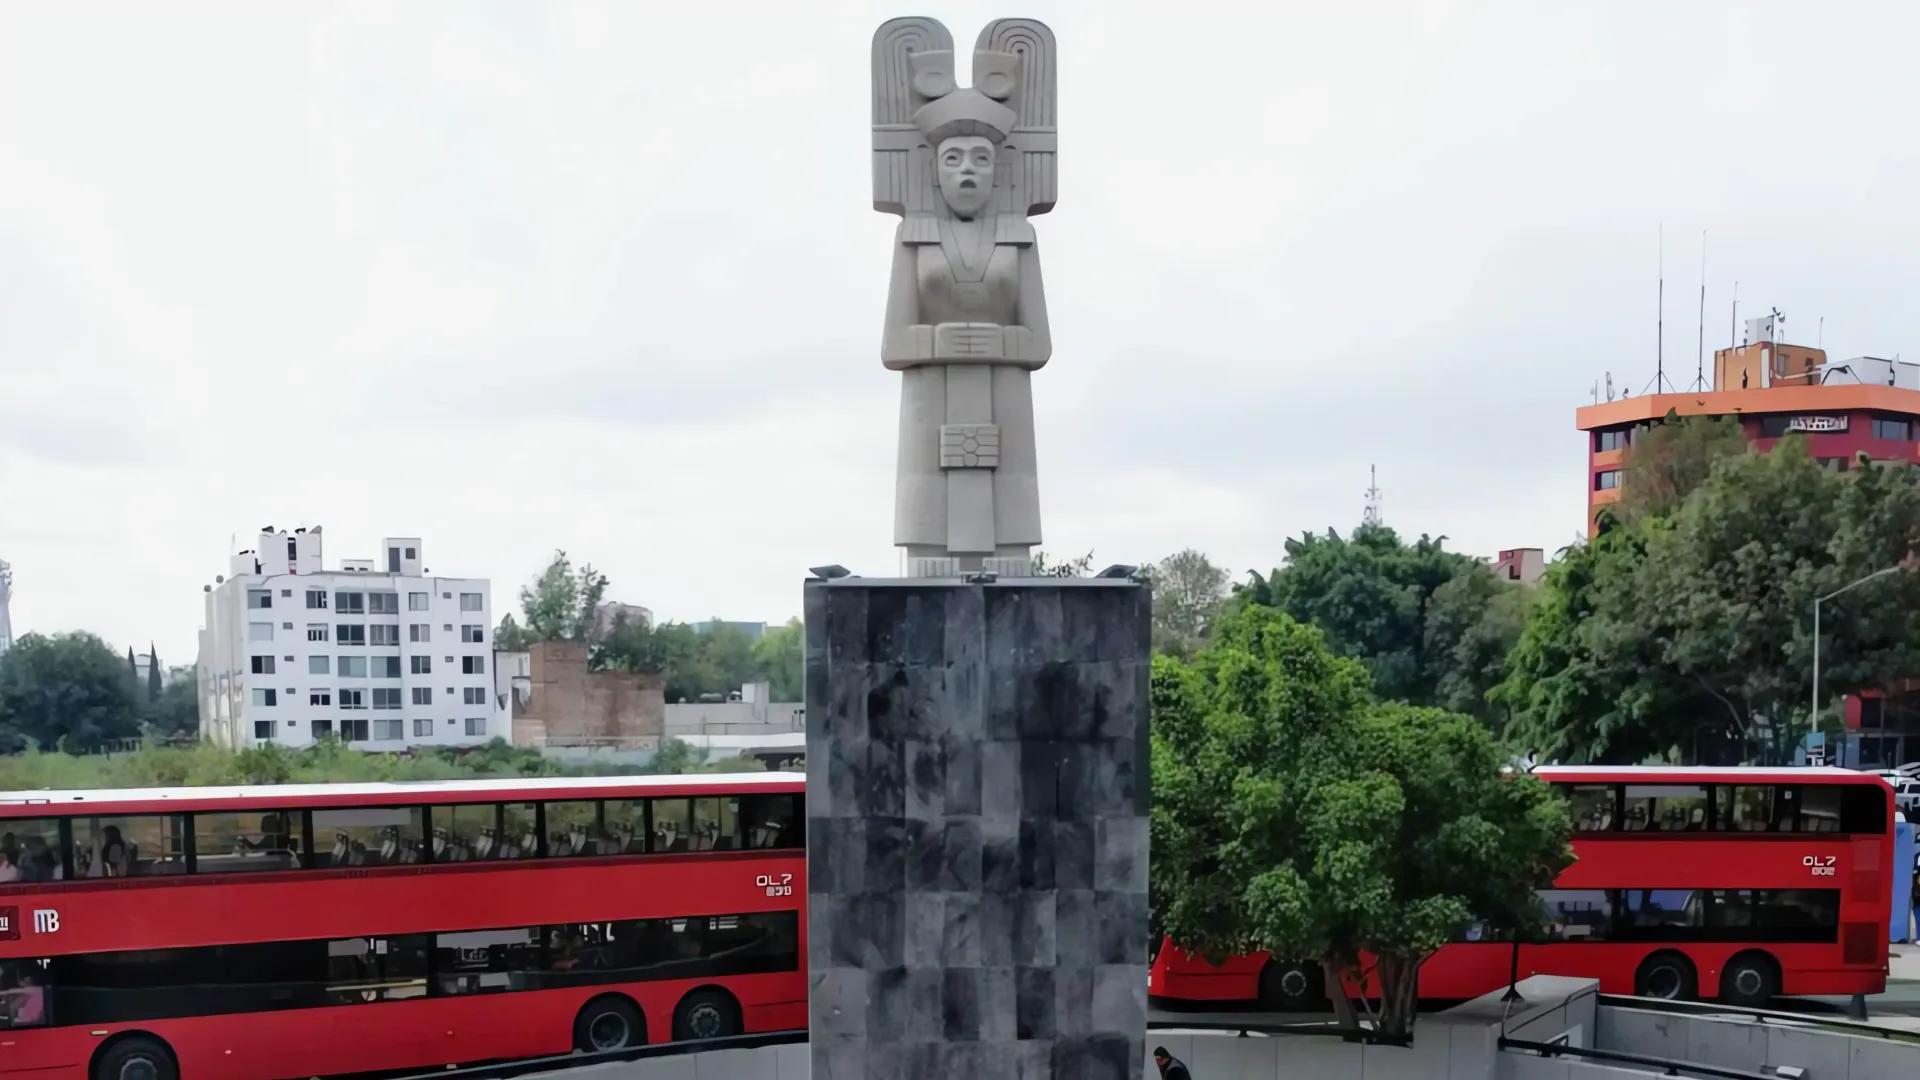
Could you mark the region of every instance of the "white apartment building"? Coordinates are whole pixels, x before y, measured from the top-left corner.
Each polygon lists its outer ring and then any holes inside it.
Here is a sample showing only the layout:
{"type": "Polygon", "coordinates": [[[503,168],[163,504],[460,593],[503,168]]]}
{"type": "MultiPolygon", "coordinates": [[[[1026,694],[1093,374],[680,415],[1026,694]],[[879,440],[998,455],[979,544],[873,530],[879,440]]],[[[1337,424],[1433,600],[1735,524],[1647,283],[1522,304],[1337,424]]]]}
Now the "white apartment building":
{"type": "Polygon", "coordinates": [[[232,748],[274,743],[300,748],[328,735],[369,750],[398,750],[417,745],[474,745],[511,734],[494,699],[491,665],[493,624],[489,580],[428,576],[420,538],[387,538],[381,542],[383,558],[344,560],[333,570],[323,569],[320,526],[290,531],[263,530],[253,548],[233,555],[229,573],[207,587],[197,666],[202,740],[232,748]]]}

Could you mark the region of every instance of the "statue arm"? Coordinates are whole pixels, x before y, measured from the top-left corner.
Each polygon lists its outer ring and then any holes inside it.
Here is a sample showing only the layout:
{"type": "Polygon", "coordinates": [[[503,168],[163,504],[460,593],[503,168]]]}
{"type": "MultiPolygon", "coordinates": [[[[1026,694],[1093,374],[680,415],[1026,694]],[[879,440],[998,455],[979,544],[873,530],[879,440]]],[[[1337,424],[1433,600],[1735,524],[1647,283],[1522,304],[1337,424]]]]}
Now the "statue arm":
{"type": "Polygon", "coordinates": [[[1018,326],[1009,329],[1009,338],[1019,338],[1008,342],[1007,356],[1030,370],[1036,370],[1044,366],[1051,357],[1050,325],[1037,245],[1028,243],[1019,249],[1018,326]]]}
{"type": "Polygon", "coordinates": [[[883,334],[882,364],[890,370],[902,370],[930,360],[932,356],[932,327],[919,323],[919,306],[915,246],[896,241],[883,334]]]}

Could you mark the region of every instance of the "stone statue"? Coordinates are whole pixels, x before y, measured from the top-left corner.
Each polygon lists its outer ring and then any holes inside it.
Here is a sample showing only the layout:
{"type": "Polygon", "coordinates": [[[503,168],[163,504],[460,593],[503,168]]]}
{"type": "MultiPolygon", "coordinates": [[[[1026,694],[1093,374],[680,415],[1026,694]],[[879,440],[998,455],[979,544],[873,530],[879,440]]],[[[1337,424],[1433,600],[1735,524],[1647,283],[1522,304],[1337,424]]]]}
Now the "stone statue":
{"type": "Polygon", "coordinates": [[[1031,550],[1041,539],[1031,375],[1051,358],[1051,337],[1032,217],[1051,210],[1056,198],[1055,43],[1050,29],[1035,20],[1003,19],[986,26],[975,45],[971,88],[958,87],[952,35],[935,19],[892,19],[878,28],[873,43],[874,208],[903,218],[897,229],[882,347],[883,364],[902,375],[894,544],[906,550],[909,576],[948,576],[982,568],[1006,576],[1029,576],[1031,550]]]}

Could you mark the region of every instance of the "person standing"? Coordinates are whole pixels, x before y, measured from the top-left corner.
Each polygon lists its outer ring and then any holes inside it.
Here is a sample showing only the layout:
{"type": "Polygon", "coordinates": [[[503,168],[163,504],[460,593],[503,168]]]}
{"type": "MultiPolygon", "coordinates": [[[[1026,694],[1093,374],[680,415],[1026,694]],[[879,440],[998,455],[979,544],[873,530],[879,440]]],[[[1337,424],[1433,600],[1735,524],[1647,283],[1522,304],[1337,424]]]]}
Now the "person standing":
{"type": "Polygon", "coordinates": [[[1165,1047],[1156,1047],[1153,1055],[1162,1080],[1192,1080],[1191,1073],[1183,1063],[1169,1054],[1165,1047]]]}

